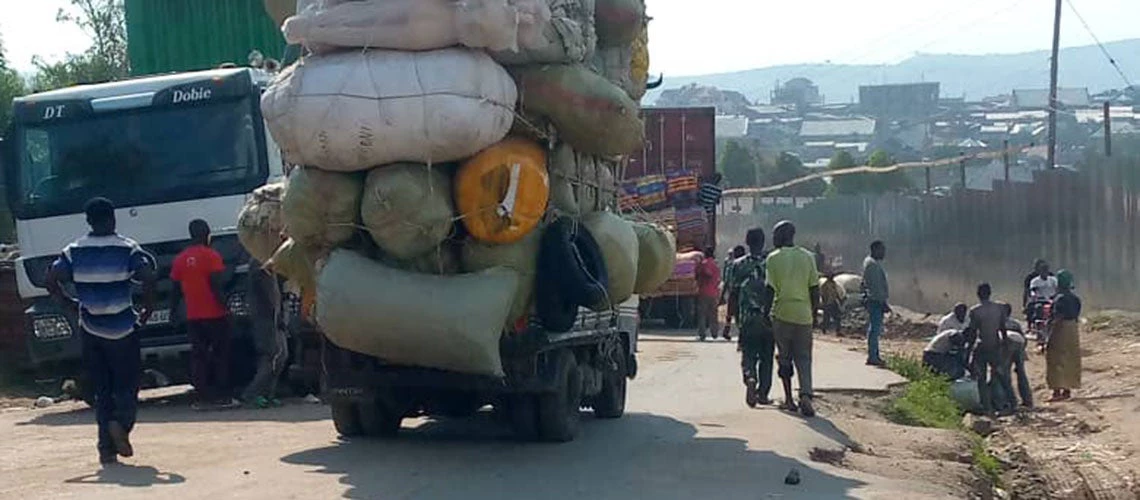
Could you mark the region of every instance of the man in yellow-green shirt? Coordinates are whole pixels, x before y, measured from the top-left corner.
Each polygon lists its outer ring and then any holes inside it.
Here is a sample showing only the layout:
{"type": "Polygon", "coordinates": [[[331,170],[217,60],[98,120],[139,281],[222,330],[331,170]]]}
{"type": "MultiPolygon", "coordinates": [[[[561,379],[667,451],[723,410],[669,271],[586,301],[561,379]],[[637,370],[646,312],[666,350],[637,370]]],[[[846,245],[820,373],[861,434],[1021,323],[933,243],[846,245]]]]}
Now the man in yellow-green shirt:
{"type": "Polygon", "coordinates": [[[798,411],[808,418],[815,415],[812,403],[812,330],[816,320],[815,315],[819,308],[819,276],[813,253],[794,245],[795,227],[790,221],[782,221],[776,225],[773,231],[773,240],[776,250],[767,256],[767,283],[773,302],[771,310],[774,333],[778,351],[778,372],[784,387],[785,401],[781,408],[790,411],[798,411]],[[791,377],[798,371],[799,393],[799,407],[793,399],[791,388],[791,377]]]}

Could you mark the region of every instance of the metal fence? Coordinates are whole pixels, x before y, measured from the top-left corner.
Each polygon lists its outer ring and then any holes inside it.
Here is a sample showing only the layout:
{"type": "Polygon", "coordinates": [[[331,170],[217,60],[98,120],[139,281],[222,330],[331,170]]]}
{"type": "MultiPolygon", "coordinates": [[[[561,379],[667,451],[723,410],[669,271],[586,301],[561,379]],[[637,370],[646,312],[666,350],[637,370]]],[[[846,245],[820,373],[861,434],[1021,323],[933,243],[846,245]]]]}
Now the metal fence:
{"type": "Polygon", "coordinates": [[[889,249],[886,262],[893,303],[924,311],[944,311],[958,301],[973,302],[978,282],[991,282],[999,299],[1020,304],[1022,281],[1036,258],[1046,258],[1055,269],[1066,268],[1075,274],[1078,292],[1089,307],[1135,310],[1140,306],[1140,227],[1140,161],[1133,159],[1075,171],[1061,169],[1035,172],[1033,183],[995,182],[992,191],[957,190],[946,196],[830,197],[801,207],[756,204],[752,214],[721,214],[718,238],[722,251],[742,241],[747,228],[760,226],[770,238],[770,230],[778,220],[789,219],[797,223],[797,243],[809,249],[818,242],[828,259],[841,256],[844,270],[859,273],[871,241],[883,240],[889,249]]]}

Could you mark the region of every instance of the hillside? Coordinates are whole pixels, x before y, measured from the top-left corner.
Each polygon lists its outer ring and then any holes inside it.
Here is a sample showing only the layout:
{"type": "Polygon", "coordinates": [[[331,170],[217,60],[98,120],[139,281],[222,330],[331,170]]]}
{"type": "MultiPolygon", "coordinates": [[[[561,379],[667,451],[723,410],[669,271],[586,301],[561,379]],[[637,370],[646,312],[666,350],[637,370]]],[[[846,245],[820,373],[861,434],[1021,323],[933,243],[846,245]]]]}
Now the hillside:
{"type": "MultiPolygon", "coordinates": [[[[679,88],[692,82],[738,91],[755,101],[767,102],[776,83],[798,77],[809,78],[819,87],[827,102],[857,102],[859,86],[868,84],[940,81],[942,97],[965,97],[973,99],[1008,93],[1015,88],[1044,88],[1048,86],[1049,51],[1038,51],[1028,53],[974,56],[921,54],[894,65],[842,65],[814,64],[779,66],[728,73],[693,76],[665,76],[664,86],[645,95],[644,103],[653,104],[663,90],[679,88]]],[[[1060,58],[1060,86],[1087,87],[1093,92],[1124,87],[1123,81],[1095,45],[1063,49],[1060,58]]],[[[1135,84],[1140,84],[1140,39],[1106,44],[1108,49],[1135,84]]]]}

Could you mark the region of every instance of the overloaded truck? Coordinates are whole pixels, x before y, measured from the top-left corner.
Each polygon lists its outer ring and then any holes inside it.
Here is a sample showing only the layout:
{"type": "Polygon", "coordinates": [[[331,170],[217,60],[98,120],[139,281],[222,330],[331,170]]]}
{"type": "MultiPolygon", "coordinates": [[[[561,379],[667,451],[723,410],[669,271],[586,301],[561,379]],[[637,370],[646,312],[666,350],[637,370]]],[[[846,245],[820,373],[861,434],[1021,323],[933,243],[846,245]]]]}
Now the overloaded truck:
{"type": "Polygon", "coordinates": [[[646,139],[642,148],[631,155],[622,182],[620,202],[624,209],[642,213],[644,218],[662,224],[672,230],[676,238],[678,252],[674,272],[661,288],[641,296],[640,306],[642,318],[664,320],[667,326],[675,328],[695,326],[697,293],[696,266],[705,247],[716,246],[716,216],[698,206],[696,196],[701,182],[711,177],[716,171],[715,132],[715,107],[647,107],[642,110],[646,139]]]}
{"type": "MultiPolygon", "coordinates": [[[[302,288],[301,314],[319,329],[324,398],[331,406],[334,426],[343,436],[395,436],[404,419],[421,416],[467,416],[489,405],[523,438],[565,442],[577,436],[581,408],[591,408],[598,418],[618,418],[624,413],[627,381],[635,375],[639,293],[657,289],[672,273],[676,247],[667,229],[618,211],[616,175],[629,152],[642,143],[644,131],[637,104],[647,85],[646,19],[643,1],[488,0],[480,2],[395,0],[388,2],[298,2],[302,7],[282,25],[285,40],[307,48],[303,61],[284,70],[266,90],[261,109],[287,163],[298,166],[288,174],[280,200],[248,203],[240,220],[269,220],[244,214],[280,209],[279,223],[238,225],[249,253],[302,288]]],[[[283,189],[267,185],[259,194],[283,189]]]]}

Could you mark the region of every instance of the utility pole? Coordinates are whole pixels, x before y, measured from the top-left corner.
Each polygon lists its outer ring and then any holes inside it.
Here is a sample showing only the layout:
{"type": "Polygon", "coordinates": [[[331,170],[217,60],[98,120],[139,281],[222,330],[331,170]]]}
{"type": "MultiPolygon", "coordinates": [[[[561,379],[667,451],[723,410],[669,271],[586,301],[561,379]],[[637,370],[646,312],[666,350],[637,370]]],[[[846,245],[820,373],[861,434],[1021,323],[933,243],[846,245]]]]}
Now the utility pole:
{"type": "Polygon", "coordinates": [[[925,176],[926,194],[931,194],[932,190],[931,167],[927,166],[929,167],[925,167],[925,176]]]}
{"type": "Polygon", "coordinates": [[[1010,168],[1011,164],[1010,160],[1009,141],[1008,139],[1003,141],[1003,147],[1002,156],[1004,171],[1004,179],[1007,184],[1010,180],[1010,168]]]}
{"type": "Polygon", "coordinates": [[[964,152],[960,152],[959,157],[960,177],[962,189],[963,191],[966,190],[967,184],[966,166],[967,162],[964,152]]]}
{"type": "Polygon", "coordinates": [[[1049,107],[1048,114],[1048,130],[1047,165],[1050,170],[1056,167],[1057,133],[1058,89],[1058,73],[1061,18],[1063,0],[1055,0],[1055,12],[1050,75],[1049,107]]]}
{"type": "Polygon", "coordinates": [[[1106,157],[1112,157],[1112,130],[1111,125],[1110,102],[1105,100],[1104,105],[1104,133],[1105,137],[1104,139],[1105,153],[1106,157]]]}

